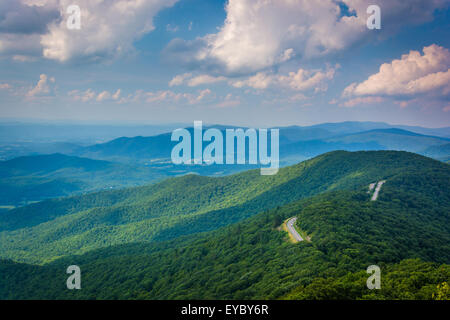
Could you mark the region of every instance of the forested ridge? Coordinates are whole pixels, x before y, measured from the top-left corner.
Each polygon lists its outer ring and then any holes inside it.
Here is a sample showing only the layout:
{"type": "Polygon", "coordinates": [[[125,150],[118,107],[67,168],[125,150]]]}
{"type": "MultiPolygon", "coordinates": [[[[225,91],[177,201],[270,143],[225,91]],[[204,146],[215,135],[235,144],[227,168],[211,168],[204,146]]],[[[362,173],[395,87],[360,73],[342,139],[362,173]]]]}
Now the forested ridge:
{"type": "MultiPolygon", "coordinates": [[[[279,173],[289,183],[264,193],[272,196],[281,191],[293,193],[307,182],[339,176],[319,192],[249,215],[245,215],[233,223],[215,230],[178,236],[171,239],[150,242],[134,241],[120,245],[89,250],[80,255],[53,258],[53,262],[38,266],[7,261],[0,262],[0,298],[135,299],[432,299],[446,296],[449,279],[450,247],[450,171],[448,165],[409,153],[397,152],[335,152],[291,168],[279,173]],[[311,236],[311,242],[289,243],[286,234],[278,228],[284,220],[294,216],[298,217],[298,226],[311,236]],[[79,265],[82,271],[82,291],[68,291],[65,286],[65,267],[74,264],[79,265]],[[366,268],[374,263],[382,268],[382,291],[369,291],[365,285],[366,268]],[[386,179],[378,200],[370,202],[368,183],[386,179]],[[297,181],[286,177],[303,177],[297,181]],[[318,172],[307,168],[321,168],[318,172]]],[[[90,195],[90,206],[101,198],[105,206],[117,200],[114,196],[132,202],[125,194],[113,192],[90,195]]],[[[252,171],[225,178],[236,179],[239,186],[246,177],[259,178],[252,171]]],[[[168,188],[173,181],[197,180],[198,187],[203,177],[189,176],[164,182],[168,188]]],[[[138,200],[140,196],[135,190],[145,190],[150,187],[133,190],[128,196],[138,200]]],[[[232,201],[237,201],[239,192],[232,201]]]]}
{"type": "Polygon", "coordinates": [[[265,210],[331,190],[351,190],[374,181],[388,178],[402,172],[414,172],[419,168],[425,167],[431,170],[446,170],[448,165],[411,153],[386,151],[376,152],[359,152],[353,153],[340,151],[329,153],[287,168],[282,168],[278,174],[273,176],[261,176],[258,169],[225,177],[215,178],[192,175],[168,179],[160,183],[142,187],[102,192],[79,196],[48,200],[13,210],[0,215],[0,257],[26,262],[39,263],[47,262],[69,254],[77,254],[103,247],[141,241],[164,241],[184,235],[213,230],[239,221],[265,210]]]}

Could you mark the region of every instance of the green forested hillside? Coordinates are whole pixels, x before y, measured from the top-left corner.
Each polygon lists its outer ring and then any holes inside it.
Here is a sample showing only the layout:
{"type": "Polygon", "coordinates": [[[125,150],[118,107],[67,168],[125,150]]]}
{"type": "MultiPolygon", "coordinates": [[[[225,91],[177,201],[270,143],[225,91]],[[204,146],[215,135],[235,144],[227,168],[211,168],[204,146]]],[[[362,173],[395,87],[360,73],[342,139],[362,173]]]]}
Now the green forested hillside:
{"type": "Polygon", "coordinates": [[[402,172],[415,172],[420,168],[426,167],[430,170],[448,170],[448,165],[410,153],[394,152],[333,152],[299,164],[294,166],[281,169],[276,176],[260,176],[259,169],[221,178],[211,178],[192,175],[170,179],[150,186],[104,192],[75,197],[50,200],[9,211],[0,216],[0,257],[22,261],[42,263],[69,254],[82,253],[96,248],[139,241],[165,240],[183,235],[212,230],[241,220],[265,210],[286,204],[290,202],[330,190],[345,189],[351,190],[374,181],[390,178],[402,172]]]}
{"type": "MultiPolygon", "coordinates": [[[[161,242],[128,244],[93,250],[79,256],[68,256],[41,266],[22,265],[6,261],[1,263],[0,298],[86,298],[109,299],[121,298],[158,299],[215,299],[336,298],[410,298],[431,299],[439,290],[437,286],[449,280],[450,246],[450,194],[449,190],[450,172],[448,165],[418,156],[400,152],[376,152],[358,153],[336,152],[303,164],[303,181],[315,182],[315,172],[307,169],[328,167],[327,161],[340,159],[339,164],[328,171],[320,170],[324,178],[337,171],[346,172],[345,181],[335,182],[327,187],[329,191],[273,208],[221,229],[161,242]],[[299,227],[311,236],[311,242],[288,243],[286,234],[278,228],[286,218],[297,216],[299,227]],[[384,291],[374,292],[366,289],[363,275],[368,265],[376,264],[381,266],[384,291]],[[82,290],[74,292],[65,289],[65,268],[72,264],[80,265],[83,274],[82,290]],[[366,181],[354,183],[361,174],[371,182],[386,179],[377,201],[370,201],[366,181]],[[365,176],[357,170],[349,174],[346,168],[368,161],[365,169],[376,176],[365,176]],[[330,290],[325,290],[323,283],[330,283],[330,290]],[[420,259],[411,262],[404,259],[420,259]]],[[[291,182],[289,190],[301,187],[291,182]]],[[[5,242],[10,234],[3,232],[5,242]]]]}
{"type": "Polygon", "coordinates": [[[315,300],[346,299],[351,300],[362,299],[369,300],[373,299],[388,300],[398,299],[407,300],[428,300],[432,299],[437,300],[450,300],[450,289],[449,285],[450,275],[450,265],[446,264],[441,265],[434,263],[421,261],[417,259],[404,260],[397,264],[387,265],[382,273],[382,285],[380,290],[367,290],[366,283],[368,275],[365,271],[350,273],[342,277],[318,278],[314,279],[309,285],[294,289],[291,293],[281,298],[287,300],[315,300]]]}
{"type": "Polygon", "coordinates": [[[59,197],[89,191],[122,187],[127,187],[145,184],[162,179],[166,174],[154,168],[142,167],[76,157],[58,154],[21,157],[6,161],[0,161],[0,205],[20,205],[49,198],[59,197]]]}

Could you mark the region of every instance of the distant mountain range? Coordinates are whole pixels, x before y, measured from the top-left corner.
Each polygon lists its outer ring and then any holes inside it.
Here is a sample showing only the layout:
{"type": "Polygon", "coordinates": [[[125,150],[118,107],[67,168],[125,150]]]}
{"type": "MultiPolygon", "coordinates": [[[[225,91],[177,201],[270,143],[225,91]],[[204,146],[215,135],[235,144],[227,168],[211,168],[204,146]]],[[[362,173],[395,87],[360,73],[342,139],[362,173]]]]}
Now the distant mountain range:
{"type": "MultiPolygon", "coordinates": [[[[396,128],[378,129],[354,132],[357,128],[362,129],[376,124],[352,123],[339,125],[335,124],[312,127],[289,127],[280,129],[280,159],[284,165],[290,164],[316,156],[326,152],[337,150],[355,151],[362,150],[392,150],[407,151],[424,154],[429,147],[438,148],[450,143],[450,138],[426,135],[396,128]]],[[[171,133],[148,137],[119,138],[106,143],[80,148],[75,151],[75,155],[97,159],[104,159],[120,161],[132,161],[140,163],[152,161],[166,161],[170,159],[171,150],[178,143],[170,141],[171,133]]],[[[444,148],[440,153],[434,152],[438,159],[444,159],[450,155],[444,148]]]]}
{"type": "MultiPolygon", "coordinates": [[[[194,173],[211,176],[221,176],[259,167],[255,165],[174,165],[171,161],[170,156],[172,149],[178,142],[171,142],[171,132],[150,136],[122,137],[103,143],[84,146],[66,142],[50,143],[36,143],[30,142],[2,147],[0,156],[10,160],[0,162],[0,206],[23,205],[34,201],[92,191],[142,185],[168,177],[194,173]]],[[[280,128],[280,160],[281,166],[291,165],[327,152],[339,150],[351,151],[394,150],[414,152],[443,161],[450,161],[450,139],[444,136],[450,132],[450,128],[432,129],[413,127],[394,128],[385,123],[363,122],[345,122],[324,124],[307,127],[295,126],[280,128]],[[404,128],[422,132],[422,133],[405,130],[404,128]],[[442,136],[428,135],[432,133],[442,136]]],[[[213,126],[223,132],[229,127],[213,126]]]]}

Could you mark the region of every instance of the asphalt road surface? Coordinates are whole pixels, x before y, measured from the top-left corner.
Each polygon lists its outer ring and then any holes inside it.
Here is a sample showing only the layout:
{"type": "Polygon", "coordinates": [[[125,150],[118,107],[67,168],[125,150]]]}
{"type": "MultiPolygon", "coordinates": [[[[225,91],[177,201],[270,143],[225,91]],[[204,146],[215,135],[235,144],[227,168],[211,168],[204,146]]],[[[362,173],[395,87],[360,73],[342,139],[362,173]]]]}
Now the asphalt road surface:
{"type": "Polygon", "coordinates": [[[289,232],[294,238],[296,241],[297,242],[303,241],[304,240],[296,230],[295,231],[294,225],[297,220],[297,218],[295,217],[290,219],[289,219],[286,224],[289,232]]]}
{"type": "Polygon", "coordinates": [[[371,200],[374,201],[378,200],[377,199],[382,186],[386,181],[379,181],[375,189],[375,192],[374,192],[371,200]]]}

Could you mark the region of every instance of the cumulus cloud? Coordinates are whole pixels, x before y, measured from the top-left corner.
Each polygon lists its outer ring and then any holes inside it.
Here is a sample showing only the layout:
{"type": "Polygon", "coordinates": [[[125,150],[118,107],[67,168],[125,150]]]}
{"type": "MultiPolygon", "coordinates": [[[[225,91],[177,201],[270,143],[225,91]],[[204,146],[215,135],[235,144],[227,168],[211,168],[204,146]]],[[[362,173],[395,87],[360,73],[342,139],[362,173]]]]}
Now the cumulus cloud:
{"type": "Polygon", "coordinates": [[[351,108],[352,107],[359,106],[365,104],[375,104],[383,102],[385,100],[381,97],[358,97],[342,102],[344,103],[339,104],[339,106],[351,108]]]}
{"type": "Polygon", "coordinates": [[[28,98],[41,97],[47,97],[53,95],[54,93],[55,78],[51,77],[50,78],[45,74],[40,74],[40,79],[35,87],[28,91],[27,96],[28,98]]]}
{"type": "Polygon", "coordinates": [[[361,83],[354,83],[348,86],[344,91],[343,96],[350,96],[384,95],[391,96],[413,96],[419,94],[425,94],[448,95],[450,92],[450,53],[448,49],[434,44],[423,48],[423,55],[418,51],[410,51],[408,54],[402,55],[401,59],[394,60],[390,63],[385,63],[380,66],[378,73],[371,75],[368,79],[361,83]]]}
{"type": "Polygon", "coordinates": [[[186,93],[177,93],[170,90],[166,90],[154,92],[137,92],[133,100],[135,101],[143,98],[145,102],[150,103],[159,103],[164,102],[181,104],[185,103],[193,105],[204,101],[207,97],[211,97],[214,95],[210,89],[203,89],[198,94],[186,93]]]}
{"type": "Polygon", "coordinates": [[[96,96],[97,94],[90,88],[83,92],[78,91],[80,90],[74,90],[69,92],[69,96],[71,96],[75,101],[79,101],[86,102],[93,100],[96,96]]]}
{"type": "Polygon", "coordinates": [[[175,76],[169,83],[169,86],[174,86],[179,85],[186,84],[191,87],[193,87],[206,84],[211,84],[224,81],[228,79],[227,78],[222,76],[216,77],[205,74],[197,75],[199,76],[194,76],[193,77],[191,73],[186,73],[184,74],[175,76]]]}
{"type": "Polygon", "coordinates": [[[226,79],[226,78],[222,76],[218,77],[211,76],[209,75],[203,74],[190,79],[188,82],[188,86],[194,87],[195,86],[206,84],[211,84],[219,82],[227,80],[226,79]]]}
{"type": "Polygon", "coordinates": [[[191,72],[175,76],[169,83],[169,86],[173,86],[186,85],[192,87],[208,84],[212,84],[222,82],[226,82],[230,85],[236,88],[241,88],[248,87],[262,90],[271,87],[285,88],[296,91],[305,91],[312,90],[315,92],[326,91],[328,87],[327,82],[333,79],[336,71],[341,66],[337,65],[334,67],[329,67],[325,70],[308,70],[301,68],[294,72],[290,72],[284,75],[271,72],[259,72],[252,76],[248,77],[233,78],[222,76],[213,76],[206,74],[202,74],[194,76],[191,72]]]}
{"type": "Polygon", "coordinates": [[[0,5],[0,53],[4,55],[10,55],[35,56],[42,55],[46,58],[63,62],[72,60],[83,61],[95,61],[116,56],[133,49],[133,42],[140,37],[154,29],[152,18],[161,10],[171,6],[179,0],[118,0],[114,1],[102,0],[93,1],[89,0],[79,0],[74,3],[72,0],[1,0],[0,5]],[[67,8],[75,3],[81,10],[81,30],[70,30],[67,26],[67,21],[70,16],[67,12],[67,8]]]}
{"type": "Polygon", "coordinates": [[[104,92],[99,93],[96,99],[96,101],[100,102],[106,100],[110,99],[111,98],[111,94],[107,91],[102,91],[104,92]]]}
{"type": "Polygon", "coordinates": [[[121,89],[119,89],[114,93],[108,92],[110,91],[105,90],[97,94],[95,91],[89,88],[90,89],[84,90],[86,91],[73,90],[68,93],[68,95],[74,99],[76,101],[88,102],[94,100],[98,102],[111,101],[118,101],[120,98],[121,93],[121,89]]]}
{"type": "MultiPolygon", "coordinates": [[[[166,47],[165,56],[191,67],[200,67],[211,73],[248,74],[257,72],[296,57],[308,58],[325,55],[345,48],[372,35],[366,26],[367,8],[371,3],[367,0],[322,0],[318,1],[304,0],[230,0],[226,6],[226,19],[218,33],[187,41],[175,39],[166,47]]],[[[376,3],[381,7],[383,23],[390,26],[389,30],[393,30],[396,26],[421,23],[432,19],[435,9],[448,6],[448,0],[412,0],[408,1],[398,0],[380,0],[376,3]]]]}
{"type": "Polygon", "coordinates": [[[327,82],[333,79],[336,71],[339,66],[334,67],[329,67],[326,71],[318,70],[308,70],[300,68],[295,72],[290,72],[286,75],[280,75],[264,72],[260,72],[255,75],[243,80],[232,81],[231,83],[234,87],[241,88],[246,86],[256,89],[265,89],[271,86],[286,88],[297,91],[305,91],[312,90],[316,92],[324,91],[328,89],[327,82]]]}
{"type": "Polygon", "coordinates": [[[190,73],[186,73],[184,74],[178,75],[173,78],[169,83],[169,85],[170,87],[175,86],[182,85],[186,79],[190,78],[193,75],[190,73]]]}
{"type": "Polygon", "coordinates": [[[128,103],[138,103],[159,104],[163,103],[186,104],[192,105],[211,101],[211,99],[215,97],[214,93],[209,89],[200,90],[196,93],[179,93],[169,90],[162,90],[153,92],[151,91],[137,90],[134,92],[122,97],[122,90],[118,89],[115,93],[105,90],[98,93],[90,88],[84,91],[76,90],[69,91],[67,95],[75,101],[88,102],[97,102],[101,103],[106,102],[113,102],[121,104],[128,103]]]}
{"type": "Polygon", "coordinates": [[[72,4],[73,0],[59,0],[59,7],[60,13],[63,18],[60,22],[49,24],[49,32],[40,37],[44,57],[62,62],[78,58],[93,61],[118,55],[131,49],[133,41],[154,29],[152,19],[161,9],[172,6],[177,0],[134,0],[102,1],[79,0],[77,3],[81,9],[81,30],[69,30],[66,25],[68,16],[66,12],[68,6],[72,4]]]}
{"type": "Polygon", "coordinates": [[[121,91],[121,89],[119,89],[112,95],[112,99],[116,100],[120,99],[121,91]]]}

